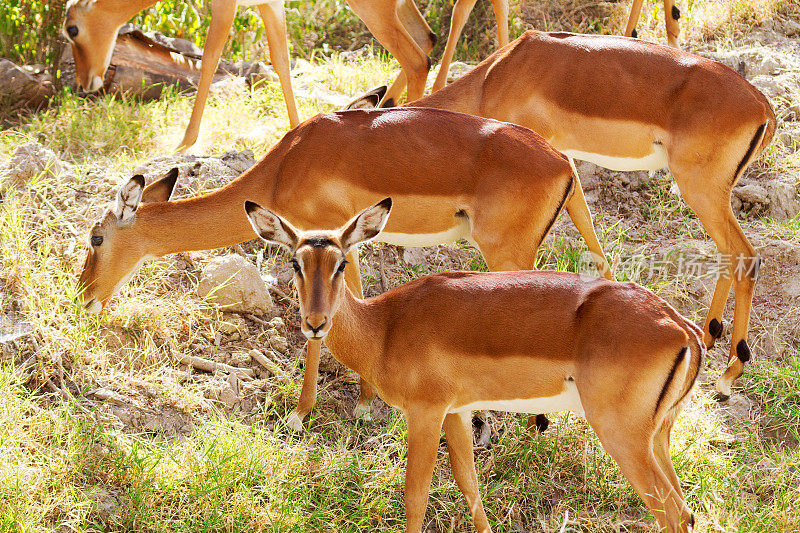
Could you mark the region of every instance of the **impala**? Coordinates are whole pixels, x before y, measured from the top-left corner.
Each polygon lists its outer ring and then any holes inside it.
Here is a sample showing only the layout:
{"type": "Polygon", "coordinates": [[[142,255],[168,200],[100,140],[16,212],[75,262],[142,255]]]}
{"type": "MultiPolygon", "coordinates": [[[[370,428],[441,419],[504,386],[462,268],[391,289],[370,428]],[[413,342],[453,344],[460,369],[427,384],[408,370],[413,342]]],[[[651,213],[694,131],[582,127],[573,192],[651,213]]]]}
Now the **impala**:
{"type": "MultiPolygon", "coordinates": [[[[223,188],[201,197],[169,201],[178,175],[176,170],[146,187],[142,176],[134,176],[120,188],[115,203],[90,230],[89,252],[79,281],[86,306],[95,313],[144,260],[177,252],[218,248],[250,240],[253,232],[241,206],[247,198],[286,213],[298,228],[337,227],[354,215],[359,207],[391,194],[395,200],[394,216],[379,241],[410,246],[425,246],[467,239],[476,244],[491,270],[533,269],[537,250],[564,206],[596,258],[598,269],[610,278],[610,269],[603,256],[580,185],[568,160],[532,131],[514,125],[441,110],[400,108],[383,110],[349,111],[318,115],[287,133],[255,166],[223,188]]],[[[302,430],[302,420],[315,403],[320,342],[309,342],[302,394],[291,425],[302,430]]],[[[345,275],[354,294],[362,294],[356,253],[351,249],[345,275]]],[[[362,379],[362,392],[356,414],[369,414],[370,391],[362,379]]]]}
{"type": "Polygon", "coordinates": [[[687,532],[695,520],[685,501],[669,453],[670,430],[696,380],[704,354],[700,329],[647,289],[632,283],[618,283],[561,272],[448,272],[419,278],[366,301],[353,294],[341,278],[347,255],[355,246],[378,236],[386,224],[393,201],[388,198],[365,210],[336,230],[302,231],[275,213],[249,201],[244,205],[255,231],[264,240],[285,246],[291,252],[299,298],[301,330],[309,340],[325,339],[334,357],[374,385],[381,397],[404,414],[409,429],[405,487],[406,531],[421,532],[442,426],[445,432],[453,475],[468,504],[476,528],[484,533],[491,530],[479,495],[472,448],[471,410],[489,409],[528,413],[568,410],[584,415],[603,445],[664,529],[670,532],[687,532]]]}
{"type": "MultiPolygon", "coordinates": [[[[203,52],[201,75],[190,120],[178,150],[186,150],[196,142],[211,83],[219,61],[238,6],[257,6],[265,26],[271,61],[279,78],[287,108],[290,126],[295,128],[300,122],[292,89],[283,0],[210,0],[211,20],[203,52]]],[[[364,22],[375,37],[400,63],[402,71],[387,95],[387,101],[394,103],[408,84],[408,99],[416,99],[422,96],[430,65],[429,54],[437,38],[420,13],[413,0],[348,0],[348,4],[364,22]]],[[[110,63],[119,28],[139,12],[156,4],[156,0],[68,0],[63,28],[64,36],[70,41],[75,61],[77,85],[90,93],[102,89],[104,75],[110,63]]],[[[495,7],[498,23],[498,32],[501,45],[508,44],[507,13],[507,0],[495,0],[495,7]]],[[[448,42],[447,48],[451,55],[455,45],[448,42]]]]}
{"type": "MultiPolygon", "coordinates": [[[[681,16],[680,10],[675,4],[675,0],[663,0],[665,21],[665,28],[669,46],[677,47],[680,30],[679,20],[681,16]]],[[[629,17],[626,27],[624,35],[636,38],[637,34],[636,28],[642,10],[643,0],[633,0],[629,17]]]]}
{"type": "MultiPolygon", "coordinates": [[[[722,313],[733,283],[735,304],[728,368],[716,383],[719,400],[726,400],[750,355],[747,339],[750,311],[760,260],[738,223],[730,207],[731,190],[750,163],[756,159],[772,139],[776,123],[774,112],[764,95],[733,70],[717,62],[669,47],[623,37],[529,31],[445,88],[410,104],[417,107],[436,107],[515,123],[536,131],[565,155],[619,171],[670,169],[684,199],[724,256],[733,258],[718,279],[704,328],[704,341],[709,348],[723,333],[722,313]]],[[[377,104],[381,87],[350,104],[358,108],[377,104]]]]}

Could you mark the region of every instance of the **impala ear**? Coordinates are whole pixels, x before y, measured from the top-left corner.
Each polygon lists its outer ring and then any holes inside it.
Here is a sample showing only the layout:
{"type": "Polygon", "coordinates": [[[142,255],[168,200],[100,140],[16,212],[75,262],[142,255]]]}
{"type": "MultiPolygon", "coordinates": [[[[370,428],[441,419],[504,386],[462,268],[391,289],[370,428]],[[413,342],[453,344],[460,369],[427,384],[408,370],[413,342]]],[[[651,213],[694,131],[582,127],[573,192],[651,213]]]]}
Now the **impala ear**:
{"type": "Polygon", "coordinates": [[[343,110],[366,109],[372,109],[377,108],[387,91],[387,86],[381,86],[371,90],[368,92],[352,101],[343,108],[343,110]]]}
{"type": "Polygon", "coordinates": [[[386,225],[392,205],[392,198],[385,198],[384,200],[364,210],[345,225],[340,234],[340,240],[345,252],[355,245],[371,240],[379,234],[386,225]]]}
{"type": "Polygon", "coordinates": [[[248,218],[255,232],[264,240],[282,245],[294,251],[298,242],[298,231],[287,221],[273,212],[250,201],[245,201],[245,208],[248,218]]]}
{"type": "Polygon", "coordinates": [[[136,175],[121,186],[117,194],[114,209],[114,213],[118,221],[124,223],[132,220],[141,200],[145,181],[143,175],[136,175]]]}
{"type": "Polygon", "coordinates": [[[163,177],[147,186],[143,191],[141,201],[145,203],[155,203],[168,201],[173,193],[179,174],[179,168],[173,168],[163,177]]]}

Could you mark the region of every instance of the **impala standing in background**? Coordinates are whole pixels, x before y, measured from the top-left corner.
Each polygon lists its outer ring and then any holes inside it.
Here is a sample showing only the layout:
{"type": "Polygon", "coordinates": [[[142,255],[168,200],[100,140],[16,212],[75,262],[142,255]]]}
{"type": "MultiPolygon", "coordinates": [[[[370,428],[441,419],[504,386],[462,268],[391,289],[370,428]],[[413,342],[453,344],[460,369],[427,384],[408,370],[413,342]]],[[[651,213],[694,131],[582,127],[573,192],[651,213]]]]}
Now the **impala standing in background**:
{"type": "Polygon", "coordinates": [[[564,272],[448,272],[419,278],[366,301],[353,294],[341,278],[347,255],[356,245],[376,237],[386,224],[392,202],[389,197],[335,230],[303,232],[276,214],[249,201],[245,208],[256,232],[265,240],[288,247],[295,267],[302,333],[310,340],[325,339],[334,357],[375,386],[382,399],[402,412],[409,428],[405,486],[406,532],[421,532],[443,426],[453,475],[467,502],[475,526],[481,533],[491,530],[480,496],[474,462],[470,411],[484,409],[531,413],[568,410],[584,415],[603,445],[656,518],[663,531],[688,533],[695,520],[683,497],[669,451],[671,428],[696,380],[704,355],[700,329],[653,293],[633,283],[615,283],[564,272]]]}
{"type": "MultiPolygon", "coordinates": [[[[177,170],[145,188],[143,176],[135,176],[120,188],[116,202],[90,230],[90,248],[80,279],[83,299],[90,310],[99,311],[110,296],[144,260],[176,252],[220,248],[252,239],[252,231],[242,206],[248,198],[287,214],[293,224],[299,228],[338,227],[363,207],[391,194],[395,202],[394,215],[379,241],[408,246],[427,246],[467,239],[477,245],[491,270],[533,269],[540,244],[564,207],[598,260],[598,269],[611,277],[580,186],[570,162],[533,131],[514,125],[441,110],[396,108],[387,110],[349,111],[318,115],[290,131],[253,167],[225,187],[204,196],[170,202],[177,175],[177,170]]],[[[293,429],[302,430],[302,420],[315,404],[320,342],[310,341],[300,402],[290,421],[293,429]]],[[[357,250],[350,250],[349,262],[341,265],[353,293],[362,295],[357,250]]],[[[356,415],[369,413],[370,391],[364,379],[356,415]]]]}
{"type": "MultiPolygon", "coordinates": [[[[618,171],[670,169],[684,199],[693,210],[723,256],[733,258],[719,276],[704,327],[704,341],[709,348],[723,333],[722,314],[733,283],[735,299],[732,339],[727,369],[717,382],[718,399],[726,400],[751,353],[746,341],[752,300],[760,259],[735,218],[730,205],[731,190],[745,170],[770,143],[776,126],[775,114],[765,96],[733,70],[720,63],[662,45],[622,37],[529,31],[476,66],[473,70],[438,92],[408,105],[446,109],[515,123],[536,131],[566,155],[618,171]]],[[[381,88],[350,104],[354,107],[367,107],[379,103],[381,88]]]]}

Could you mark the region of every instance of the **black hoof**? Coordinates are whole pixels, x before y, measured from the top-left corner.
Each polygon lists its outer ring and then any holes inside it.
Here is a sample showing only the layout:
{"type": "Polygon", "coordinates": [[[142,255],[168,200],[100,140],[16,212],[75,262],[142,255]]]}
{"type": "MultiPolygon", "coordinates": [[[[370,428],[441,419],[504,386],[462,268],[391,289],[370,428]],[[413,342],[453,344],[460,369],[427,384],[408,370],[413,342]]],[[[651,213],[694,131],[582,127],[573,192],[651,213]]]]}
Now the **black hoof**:
{"type": "Polygon", "coordinates": [[[737,356],[742,363],[748,362],[751,357],[751,353],[748,345],[746,341],[743,339],[737,343],[736,352],[737,350],[737,356]]]}
{"type": "Polygon", "coordinates": [[[720,403],[728,401],[730,398],[730,396],[719,392],[715,392],[714,397],[715,400],[720,403]]]}
{"type": "Polygon", "coordinates": [[[536,417],[535,422],[537,430],[542,433],[548,429],[549,425],[549,421],[545,414],[537,414],[536,417]]]}
{"type": "Polygon", "coordinates": [[[631,35],[632,38],[638,38],[638,34],[636,30],[637,29],[633,29],[631,35]]]}

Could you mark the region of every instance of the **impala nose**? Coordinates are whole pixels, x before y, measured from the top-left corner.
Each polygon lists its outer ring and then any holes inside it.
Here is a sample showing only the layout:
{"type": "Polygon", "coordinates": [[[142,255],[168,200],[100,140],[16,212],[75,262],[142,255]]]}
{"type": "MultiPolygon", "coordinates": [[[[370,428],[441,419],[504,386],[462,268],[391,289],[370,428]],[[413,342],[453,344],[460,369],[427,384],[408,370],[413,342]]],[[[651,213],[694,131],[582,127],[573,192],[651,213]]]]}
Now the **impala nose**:
{"type": "Polygon", "coordinates": [[[306,324],[308,328],[312,331],[314,337],[317,337],[319,332],[324,328],[327,323],[327,317],[321,316],[316,317],[310,317],[306,318],[306,324]]]}

